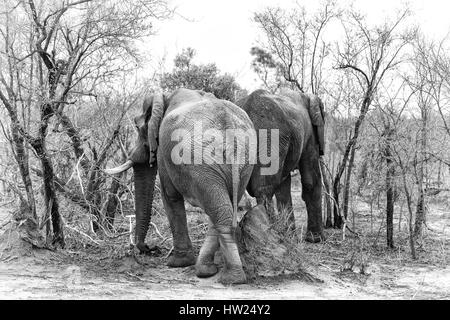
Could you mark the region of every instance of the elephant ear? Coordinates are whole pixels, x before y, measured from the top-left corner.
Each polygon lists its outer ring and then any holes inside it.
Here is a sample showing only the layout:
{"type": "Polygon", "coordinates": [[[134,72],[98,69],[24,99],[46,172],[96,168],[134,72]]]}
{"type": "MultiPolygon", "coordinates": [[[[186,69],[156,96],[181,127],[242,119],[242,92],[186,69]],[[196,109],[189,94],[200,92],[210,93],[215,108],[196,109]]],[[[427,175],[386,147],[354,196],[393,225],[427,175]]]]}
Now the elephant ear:
{"type": "Polygon", "coordinates": [[[316,137],[319,147],[319,153],[321,156],[324,155],[325,145],[325,134],[324,130],[325,122],[325,116],[323,102],[318,96],[314,95],[308,95],[309,101],[308,111],[311,119],[312,125],[313,125],[316,137]]]}
{"type": "Polygon", "coordinates": [[[153,99],[150,118],[148,122],[148,128],[147,135],[150,154],[149,161],[151,168],[156,160],[156,154],[158,146],[158,138],[160,125],[165,111],[164,104],[164,97],[162,93],[157,93],[153,95],[153,99]]]}
{"type": "Polygon", "coordinates": [[[325,122],[324,108],[323,104],[321,100],[318,96],[314,95],[309,95],[309,107],[308,109],[312,124],[316,126],[324,126],[325,122]]]}
{"type": "Polygon", "coordinates": [[[145,98],[143,103],[142,106],[142,114],[138,116],[136,116],[134,120],[138,130],[140,134],[147,130],[146,129],[146,125],[147,125],[150,118],[152,112],[153,96],[151,96],[145,98]]]}

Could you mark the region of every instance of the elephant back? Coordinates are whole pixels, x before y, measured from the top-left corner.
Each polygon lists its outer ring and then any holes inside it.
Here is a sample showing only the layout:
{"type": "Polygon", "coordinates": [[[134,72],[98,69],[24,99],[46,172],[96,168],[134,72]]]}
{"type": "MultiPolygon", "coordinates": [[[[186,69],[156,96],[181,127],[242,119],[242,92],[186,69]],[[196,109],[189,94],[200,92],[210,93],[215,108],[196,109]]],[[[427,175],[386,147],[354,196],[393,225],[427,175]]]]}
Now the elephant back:
{"type": "Polygon", "coordinates": [[[252,122],[247,113],[237,106],[229,101],[218,99],[212,94],[196,90],[183,89],[179,89],[172,94],[168,99],[168,107],[160,128],[160,134],[161,144],[167,149],[163,152],[168,155],[176,142],[170,141],[172,134],[175,130],[181,130],[189,134],[194,134],[194,130],[201,130],[203,134],[207,129],[212,129],[224,132],[228,129],[240,129],[246,131],[250,130],[254,132],[254,127],[252,122]]]}

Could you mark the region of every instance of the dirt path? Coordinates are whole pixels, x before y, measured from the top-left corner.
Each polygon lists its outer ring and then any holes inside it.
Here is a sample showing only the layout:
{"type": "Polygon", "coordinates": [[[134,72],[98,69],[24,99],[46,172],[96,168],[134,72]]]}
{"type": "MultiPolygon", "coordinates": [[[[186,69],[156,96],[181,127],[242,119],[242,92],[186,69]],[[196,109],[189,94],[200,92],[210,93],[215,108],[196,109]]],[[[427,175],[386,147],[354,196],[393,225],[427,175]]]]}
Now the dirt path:
{"type": "MultiPolygon", "coordinates": [[[[306,255],[312,255],[316,265],[307,271],[323,282],[313,283],[293,277],[260,279],[251,284],[226,287],[217,282],[218,275],[209,279],[200,279],[195,276],[193,268],[173,269],[165,267],[165,257],[156,258],[152,257],[144,258],[145,266],[131,255],[109,251],[104,248],[85,247],[75,251],[66,250],[61,252],[39,251],[34,250],[29,253],[29,257],[23,258],[13,253],[0,255],[0,299],[432,299],[450,299],[450,274],[448,241],[450,233],[449,212],[438,211],[430,220],[430,225],[440,231],[439,237],[420,251],[422,258],[415,262],[408,260],[408,252],[375,253],[371,251],[366,275],[359,274],[357,267],[354,271],[341,271],[349,253],[349,248],[353,248],[354,244],[348,243],[333,243],[332,238],[324,244],[305,244],[303,249],[306,255]],[[431,247],[436,252],[430,253],[431,247]]],[[[0,208],[0,221],[4,220],[8,213],[0,208]]],[[[335,231],[335,235],[339,237],[341,231],[335,231]]]]}
{"type": "Polygon", "coordinates": [[[33,259],[19,263],[14,261],[0,263],[0,299],[7,299],[204,299],[401,299],[450,299],[450,268],[431,268],[427,267],[391,269],[385,266],[372,267],[372,275],[364,276],[350,272],[331,272],[325,269],[318,270],[318,275],[324,283],[309,283],[299,280],[263,281],[257,284],[225,287],[216,282],[217,276],[210,279],[196,279],[192,268],[176,269],[169,269],[165,267],[158,267],[147,272],[123,272],[109,274],[89,270],[83,265],[59,263],[50,265],[38,263],[33,259]]]}

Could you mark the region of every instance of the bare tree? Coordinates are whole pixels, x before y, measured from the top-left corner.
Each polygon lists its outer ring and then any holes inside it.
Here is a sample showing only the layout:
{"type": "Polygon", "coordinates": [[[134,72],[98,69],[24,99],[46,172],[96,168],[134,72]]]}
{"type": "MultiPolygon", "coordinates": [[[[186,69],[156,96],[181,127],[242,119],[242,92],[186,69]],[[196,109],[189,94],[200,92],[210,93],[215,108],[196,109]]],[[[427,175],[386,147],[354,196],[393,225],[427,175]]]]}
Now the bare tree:
{"type": "Polygon", "coordinates": [[[304,6],[299,6],[291,11],[277,7],[268,8],[261,12],[255,14],[254,19],[264,32],[266,41],[263,45],[267,50],[256,48],[252,49],[257,61],[264,66],[258,71],[264,71],[262,79],[267,78],[267,67],[272,69],[276,73],[281,74],[282,78],[296,89],[302,92],[310,88],[312,93],[318,94],[322,85],[323,62],[329,51],[329,46],[321,39],[325,28],[331,19],[340,16],[341,12],[334,1],[326,1],[317,12],[310,17],[304,6]]]}
{"type": "MultiPolygon", "coordinates": [[[[398,30],[409,14],[409,10],[405,9],[394,22],[375,27],[368,26],[362,16],[353,11],[349,12],[349,21],[344,21],[343,25],[346,33],[346,40],[342,49],[338,45],[337,69],[346,70],[355,76],[360,87],[361,96],[360,101],[359,114],[353,128],[353,133],[346,146],[343,157],[339,165],[333,181],[333,197],[339,204],[340,182],[345,169],[346,173],[343,206],[343,215],[346,219],[348,212],[349,191],[358,138],[367,113],[379,86],[386,74],[397,67],[402,61],[401,57],[402,51],[411,40],[412,32],[403,32],[398,30]]],[[[343,221],[337,205],[334,212],[335,219],[334,226],[341,229],[343,221]]]]}
{"type": "Polygon", "coordinates": [[[430,187],[427,183],[427,173],[432,164],[430,160],[439,161],[439,164],[448,164],[445,158],[448,153],[441,155],[443,147],[431,151],[429,134],[430,136],[433,130],[430,125],[432,120],[431,118],[434,110],[439,114],[442,132],[445,136],[450,137],[450,132],[445,108],[448,103],[448,98],[449,87],[448,76],[444,73],[448,65],[449,57],[444,48],[446,44],[446,39],[437,44],[427,39],[422,33],[418,33],[414,40],[414,50],[411,61],[412,74],[406,77],[412,90],[415,90],[417,106],[420,112],[418,131],[419,141],[419,151],[417,155],[416,168],[417,175],[416,180],[418,196],[416,208],[414,231],[414,235],[417,240],[422,234],[424,225],[426,225],[427,195],[426,190],[430,187]]]}
{"type": "MultiPolygon", "coordinates": [[[[93,222],[100,222],[100,199],[98,189],[104,181],[99,169],[103,166],[113,145],[119,136],[122,120],[127,110],[135,104],[138,95],[131,96],[120,108],[120,113],[113,123],[104,117],[106,128],[103,140],[99,142],[86,138],[79,124],[77,111],[82,106],[90,107],[93,103],[98,105],[100,95],[118,91],[124,75],[129,74],[139,66],[140,58],[134,41],[153,34],[152,21],[169,17],[171,12],[164,0],[154,0],[145,2],[134,0],[125,2],[116,0],[105,2],[96,0],[60,1],[51,3],[28,1],[8,1],[12,9],[6,15],[6,22],[2,32],[5,48],[4,58],[9,63],[8,76],[1,76],[3,88],[0,97],[10,117],[13,144],[28,196],[31,217],[37,217],[31,182],[27,148],[31,147],[41,165],[41,169],[34,169],[35,173],[43,179],[46,214],[52,222],[53,243],[64,247],[64,237],[58,199],[56,192],[61,191],[69,198],[82,205],[97,217],[93,222]],[[54,134],[63,134],[67,136],[74,155],[73,160],[74,171],[79,172],[79,195],[75,195],[67,187],[67,182],[58,177],[54,162],[55,152],[49,148],[54,134]],[[8,19],[24,21],[22,28],[15,28],[13,41],[8,19]],[[38,110],[39,117],[33,116],[33,110],[38,110]],[[29,117],[21,119],[21,113],[29,117]]],[[[47,233],[51,230],[48,224],[47,233]]]]}
{"type": "Polygon", "coordinates": [[[375,97],[374,102],[378,112],[378,124],[381,128],[377,129],[377,125],[374,126],[378,133],[376,137],[379,147],[378,147],[381,158],[385,163],[386,170],[385,179],[386,207],[386,230],[387,246],[394,249],[394,207],[397,196],[396,186],[397,170],[399,166],[403,170],[395,158],[396,145],[404,143],[406,139],[402,137],[403,133],[401,129],[404,121],[408,119],[404,117],[405,110],[411,107],[411,102],[415,92],[410,90],[404,81],[399,84],[397,89],[395,83],[396,76],[388,86],[383,86],[383,90],[379,90],[379,94],[375,97]]]}

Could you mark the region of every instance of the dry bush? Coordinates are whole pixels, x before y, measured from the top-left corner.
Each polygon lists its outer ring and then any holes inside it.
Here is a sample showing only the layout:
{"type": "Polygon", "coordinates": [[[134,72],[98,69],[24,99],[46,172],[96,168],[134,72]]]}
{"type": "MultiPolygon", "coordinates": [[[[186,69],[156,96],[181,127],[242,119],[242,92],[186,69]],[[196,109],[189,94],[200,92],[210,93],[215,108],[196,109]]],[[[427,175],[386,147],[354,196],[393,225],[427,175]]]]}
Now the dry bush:
{"type": "Polygon", "coordinates": [[[287,229],[290,211],[283,209],[276,216],[276,220],[272,225],[265,211],[261,206],[256,206],[245,214],[242,220],[240,221],[237,235],[241,257],[243,261],[244,269],[249,279],[255,280],[260,277],[266,277],[293,276],[304,280],[314,282],[319,280],[306,269],[305,257],[303,251],[302,237],[300,230],[291,230],[287,229]]]}
{"type": "MultiPolygon", "coordinates": [[[[327,270],[337,277],[362,281],[368,280],[369,276],[379,271],[394,269],[427,265],[431,267],[446,267],[450,258],[450,251],[448,245],[449,235],[445,228],[438,230],[429,227],[424,234],[423,239],[417,247],[417,260],[412,259],[410,252],[408,223],[405,211],[400,222],[400,214],[401,206],[396,206],[394,219],[395,233],[395,249],[388,249],[385,244],[385,232],[386,217],[383,208],[376,209],[371,213],[369,204],[355,198],[354,205],[358,210],[354,211],[356,223],[355,234],[347,230],[345,240],[342,236],[342,230],[331,229],[327,231],[327,240],[321,245],[303,244],[302,253],[309,267],[327,270]]],[[[445,213],[450,209],[440,202],[439,206],[431,206],[429,212],[429,224],[435,223],[437,225],[448,224],[445,213]]]]}

